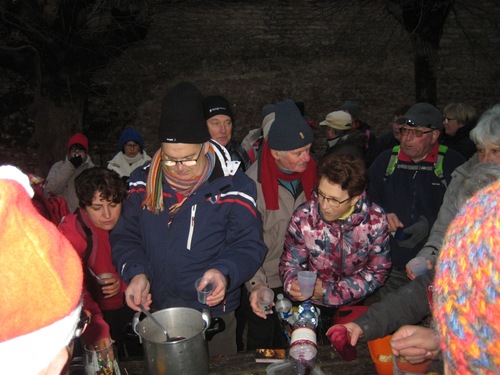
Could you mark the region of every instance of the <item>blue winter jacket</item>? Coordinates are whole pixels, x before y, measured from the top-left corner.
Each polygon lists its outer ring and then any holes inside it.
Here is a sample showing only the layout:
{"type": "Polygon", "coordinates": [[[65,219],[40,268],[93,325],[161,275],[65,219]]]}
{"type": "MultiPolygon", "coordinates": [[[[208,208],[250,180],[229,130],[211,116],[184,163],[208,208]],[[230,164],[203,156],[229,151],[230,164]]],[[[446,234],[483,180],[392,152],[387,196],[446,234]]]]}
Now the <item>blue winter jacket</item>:
{"type": "Polygon", "coordinates": [[[130,179],[130,193],[123,205],[121,217],[110,235],[113,263],[127,284],[137,274],[146,274],[151,282],[151,291],[154,307],[160,309],[172,307],[187,307],[199,310],[208,307],[198,302],[194,282],[209,269],[214,268],[230,279],[225,301],[211,308],[212,315],[216,316],[233,311],[238,307],[240,300],[240,286],[252,277],[261,265],[268,249],[263,241],[261,218],[256,206],[256,184],[239,169],[231,176],[224,173],[219,160],[210,177],[181,207],[171,218],[167,208],[178,201],[175,193],[164,179],[163,183],[164,211],[155,214],[141,207],[146,193],[145,189],[149,167],[149,163],[133,172],[130,179]]]}

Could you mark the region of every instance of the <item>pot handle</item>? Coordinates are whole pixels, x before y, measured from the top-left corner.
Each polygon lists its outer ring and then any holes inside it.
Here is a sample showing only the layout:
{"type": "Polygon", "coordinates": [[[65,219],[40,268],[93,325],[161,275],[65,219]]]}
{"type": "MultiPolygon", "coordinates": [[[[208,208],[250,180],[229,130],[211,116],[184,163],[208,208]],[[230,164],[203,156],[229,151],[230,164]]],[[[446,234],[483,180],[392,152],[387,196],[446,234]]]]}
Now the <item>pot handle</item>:
{"type": "Polygon", "coordinates": [[[205,338],[208,342],[212,339],[215,334],[222,332],[225,328],[225,324],[224,320],[220,317],[214,317],[212,320],[211,324],[204,332],[205,338]]]}
{"type": "Polygon", "coordinates": [[[209,326],[210,328],[211,322],[211,313],[209,309],[203,309],[202,312],[202,319],[204,320],[205,324],[204,332],[209,326]]]}

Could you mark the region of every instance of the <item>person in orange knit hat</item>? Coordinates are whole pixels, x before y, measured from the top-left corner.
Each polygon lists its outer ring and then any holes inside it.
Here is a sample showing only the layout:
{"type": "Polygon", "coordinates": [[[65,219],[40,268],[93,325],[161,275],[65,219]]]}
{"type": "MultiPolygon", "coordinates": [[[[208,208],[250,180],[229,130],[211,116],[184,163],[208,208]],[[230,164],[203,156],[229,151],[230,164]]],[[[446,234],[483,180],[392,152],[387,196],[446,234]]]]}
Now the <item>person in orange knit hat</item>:
{"type": "Polygon", "coordinates": [[[478,193],[470,200],[464,206],[451,224],[446,235],[444,247],[438,258],[434,287],[434,304],[433,313],[445,364],[445,374],[486,374],[491,375],[500,373],[500,265],[498,261],[500,254],[500,182],[496,182],[478,193]]]}
{"type": "Polygon", "coordinates": [[[52,223],[41,216],[32,204],[30,197],[33,193],[27,176],[14,166],[0,166],[0,173],[0,261],[2,268],[2,284],[0,318],[0,360],[2,373],[33,374],[60,374],[67,363],[71,353],[67,348],[72,341],[80,318],[83,275],[80,259],[71,245],[52,223]]]}

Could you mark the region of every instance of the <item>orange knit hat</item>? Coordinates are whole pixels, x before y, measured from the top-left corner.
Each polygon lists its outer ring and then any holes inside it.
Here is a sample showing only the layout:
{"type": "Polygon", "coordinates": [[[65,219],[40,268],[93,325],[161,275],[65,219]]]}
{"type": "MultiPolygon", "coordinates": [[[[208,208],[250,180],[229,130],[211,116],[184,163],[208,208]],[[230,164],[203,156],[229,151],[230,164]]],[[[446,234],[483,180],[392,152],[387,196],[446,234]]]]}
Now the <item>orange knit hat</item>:
{"type": "Polygon", "coordinates": [[[452,374],[477,374],[491,375],[500,373],[500,204],[500,182],[496,182],[476,194],[463,206],[450,225],[445,237],[445,241],[437,263],[433,293],[434,301],[433,313],[437,329],[440,335],[442,353],[452,374]]]}
{"type": "MultiPolygon", "coordinates": [[[[2,269],[2,288],[0,294],[0,358],[7,359],[7,364],[16,362],[16,370],[20,373],[35,373],[50,363],[59,350],[70,342],[79,317],[83,277],[81,261],[74,249],[64,236],[59,232],[56,226],[42,217],[34,207],[28,194],[30,187],[23,185],[25,175],[16,168],[9,166],[1,166],[0,172],[0,262],[2,269]]],[[[6,363],[2,360],[2,369],[6,363]]]]}

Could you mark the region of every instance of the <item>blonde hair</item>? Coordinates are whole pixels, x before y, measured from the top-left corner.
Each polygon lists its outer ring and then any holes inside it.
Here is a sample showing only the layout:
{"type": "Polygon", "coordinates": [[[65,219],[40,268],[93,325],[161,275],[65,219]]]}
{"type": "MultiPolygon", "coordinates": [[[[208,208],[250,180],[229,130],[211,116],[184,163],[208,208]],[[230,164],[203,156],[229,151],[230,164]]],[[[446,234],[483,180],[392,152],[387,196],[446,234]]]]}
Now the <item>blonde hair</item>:
{"type": "Polygon", "coordinates": [[[449,103],[444,107],[443,111],[444,117],[452,117],[456,119],[460,123],[464,125],[472,124],[476,122],[477,118],[477,114],[476,109],[472,106],[468,104],[464,103],[449,103]]]}

